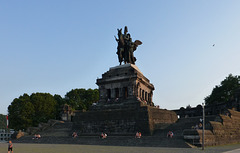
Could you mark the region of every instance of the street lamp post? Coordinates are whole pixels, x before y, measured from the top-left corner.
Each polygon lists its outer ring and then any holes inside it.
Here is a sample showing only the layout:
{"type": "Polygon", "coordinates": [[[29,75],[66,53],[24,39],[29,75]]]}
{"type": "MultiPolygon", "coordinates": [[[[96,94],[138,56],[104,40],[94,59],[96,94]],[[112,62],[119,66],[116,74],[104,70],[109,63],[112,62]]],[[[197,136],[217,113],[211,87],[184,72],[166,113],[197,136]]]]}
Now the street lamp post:
{"type": "Polygon", "coordinates": [[[204,150],[204,137],[205,123],[205,116],[204,103],[202,103],[203,110],[203,114],[202,125],[202,150],[204,150]]]}

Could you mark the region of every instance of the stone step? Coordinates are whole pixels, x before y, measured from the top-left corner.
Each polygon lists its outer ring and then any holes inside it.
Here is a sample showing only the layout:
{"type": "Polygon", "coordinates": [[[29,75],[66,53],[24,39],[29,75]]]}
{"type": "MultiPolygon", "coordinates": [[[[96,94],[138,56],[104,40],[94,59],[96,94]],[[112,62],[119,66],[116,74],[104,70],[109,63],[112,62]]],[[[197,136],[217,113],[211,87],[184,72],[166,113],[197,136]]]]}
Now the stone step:
{"type": "MultiPolygon", "coordinates": [[[[183,136],[183,131],[186,129],[192,129],[192,126],[194,126],[200,122],[200,118],[202,117],[190,117],[188,118],[180,118],[176,123],[172,124],[166,128],[161,130],[160,129],[155,131],[154,134],[155,135],[162,136],[167,135],[168,131],[173,131],[174,135],[177,136],[183,136]]],[[[206,117],[206,123],[210,121],[215,121],[219,120],[218,117],[213,115],[214,116],[210,116],[206,117]]]]}
{"type": "Polygon", "coordinates": [[[61,123],[62,122],[54,124],[54,126],[48,128],[43,131],[42,131],[38,133],[42,136],[55,136],[57,137],[62,136],[64,137],[71,136],[72,132],[72,128],[73,124],[72,122],[63,122],[61,123]]]}
{"type": "Polygon", "coordinates": [[[80,136],[76,138],[58,136],[60,137],[46,136],[39,139],[34,139],[33,140],[31,136],[26,136],[12,142],[17,143],[38,143],[59,144],[74,144],[95,145],[101,145],[122,146],[135,146],[156,147],[168,147],[185,148],[189,148],[189,147],[182,138],[176,137],[171,138],[161,137],[146,136],[139,139],[136,138],[132,136],[108,136],[106,139],[102,139],[97,136],[80,136]]]}
{"type": "Polygon", "coordinates": [[[66,128],[72,128],[73,123],[71,122],[66,122],[62,123],[57,123],[53,126],[55,129],[66,128]]]}

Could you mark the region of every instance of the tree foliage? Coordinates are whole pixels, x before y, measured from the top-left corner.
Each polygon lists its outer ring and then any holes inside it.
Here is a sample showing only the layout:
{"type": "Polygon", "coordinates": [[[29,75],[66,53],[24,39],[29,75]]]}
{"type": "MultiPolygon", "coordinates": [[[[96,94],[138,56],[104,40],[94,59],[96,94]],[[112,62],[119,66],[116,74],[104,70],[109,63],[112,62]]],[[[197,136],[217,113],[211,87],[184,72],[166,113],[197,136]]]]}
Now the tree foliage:
{"type": "Polygon", "coordinates": [[[191,109],[191,105],[190,104],[186,106],[186,109],[191,109]]]}
{"type": "Polygon", "coordinates": [[[74,89],[67,93],[65,96],[67,102],[73,109],[80,110],[85,109],[83,110],[88,110],[89,108],[92,104],[93,103],[99,100],[99,93],[98,89],[87,89],[89,90],[83,89],[74,89]]]}
{"type": "Polygon", "coordinates": [[[88,110],[90,106],[94,102],[98,101],[99,97],[99,94],[98,89],[74,89],[69,92],[64,96],[67,98],[63,98],[59,95],[56,95],[56,93],[53,97],[51,94],[47,93],[33,93],[29,96],[28,94],[24,94],[18,98],[15,98],[9,106],[8,108],[9,122],[9,127],[14,129],[16,130],[23,129],[27,129],[27,128],[32,126],[36,126],[41,122],[46,122],[50,119],[60,119],[60,113],[64,104],[68,104],[73,107],[71,108],[83,110],[82,109],[88,110]]]}
{"type": "Polygon", "coordinates": [[[32,118],[35,112],[34,107],[30,100],[30,96],[27,94],[23,94],[25,95],[18,97],[20,98],[15,98],[11,104],[8,108],[9,118],[9,126],[14,129],[18,130],[19,129],[24,129],[29,126],[31,126],[33,122],[32,123],[32,118]]]}
{"type": "Polygon", "coordinates": [[[51,94],[47,93],[33,93],[30,97],[32,103],[34,107],[34,114],[32,120],[33,118],[33,125],[35,126],[39,124],[41,122],[46,122],[50,119],[54,119],[56,116],[56,107],[57,103],[53,96],[51,94]]]}
{"type": "Polygon", "coordinates": [[[224,79],[221,83],[220,85],[214,87],[211,94],[204,99],[207,106],[208,105],[217,104],[219,103],[226,102],[230,101],[233,96],[234,96],[234,92],[238,89],[239,89],[240,85],[240,76],[233,76],[232,74],[228,74],[230,75],[224,79]]]}
{"type": "Polygon", "coordinates": [[[6,115],[0,114],[0,129],[6,129],[7,125],[6,120],[6,115]]]}
{"type": "Polygon", "coordinates": [[[48,93],[34,93],[30,96],[27,94],[23,94],[25,95],[18,97],[20,98],[15,98],[11,104],[8,108],[9,118],[9,126],[15,130],[24,129],[31,126],[36,126],[41,122],[45,122],[49,120],[50,119],[55,118],[56,114],[56,105],[57,103],[53,96],[48,93]]]}
{"type": "Polygon", "coordinates": [[[59,95],[55,94],[54,97],[54,98],[56,101],[57,102],[56,107],[56,119],[60,120],[61,118],[60,114],[62,110],[63,105],[66,104],[66,100],[59,95]]]}

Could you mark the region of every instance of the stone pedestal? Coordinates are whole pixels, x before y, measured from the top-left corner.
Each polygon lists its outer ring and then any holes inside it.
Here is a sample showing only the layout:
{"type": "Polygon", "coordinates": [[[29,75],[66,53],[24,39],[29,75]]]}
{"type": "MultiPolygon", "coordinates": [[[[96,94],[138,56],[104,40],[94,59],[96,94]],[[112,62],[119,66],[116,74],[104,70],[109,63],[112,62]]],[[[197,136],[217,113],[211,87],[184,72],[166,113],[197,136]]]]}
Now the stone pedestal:
{"type": "Polygon", "coordinates": [[[100,135],[101,132],[105,132],[109,135],[134,135],[138,131],[145,135],[152,135],[155,129],[162,129],[177,121],[177,116],[175,112],[167,110],[160,109],[150,106],[142,106],[137,109],[116,109],[110,110],[112,109],[90,111],[84,112],[78,112],[73,118],[74,125],[73,126],[73,130],[77,132],[78,134],[83,135],[100,135]]]}
{"type": "Polygon", "coordinates": [[[177,116],[175,112],[166,110],[159,109],[155,107],[152,101],[154,86],[150,82],[141,72],[136,65],[130,64],[126,64],[110,68],[110,69],[102,75],[102,78],[98,79],[96,83],[99,87],[99,91],[100,95],[99,102],[91,107],[90,111],[84,112],[77,112],[73,118],[74,126],[73,125],[74,130],[83,135],[98,135],[102,132],[106,132],[110,135],[134,135],[137,131],[141,132],[145,135],[152,134],[156,128],[162,128],[159,126],[164,126],[164,124],[168,124],[168,125],[177,121],[177,116]]]}
{"type": "Polygon", "coordinates": [[[127,105],[125,104],[123,103],[128,103],[127,106],[130,103],[138,103],[135,105],[139,105],[139,101],[143,103],[143,105],[148,105],[153,106],[152,98],[153,94],[154,86],[150,82],[142,73],[137,67],[136,65],[130,64],[124,64],[126,65],[122,65],[110,68],[109,71],[105,72],[102,76],[103,77],[99,79],[98,78],[96,83],[99,87],[99,91],[100,97],[98,105],[105,105],[103,106],[114,104],[112,105],[127,105]]]}

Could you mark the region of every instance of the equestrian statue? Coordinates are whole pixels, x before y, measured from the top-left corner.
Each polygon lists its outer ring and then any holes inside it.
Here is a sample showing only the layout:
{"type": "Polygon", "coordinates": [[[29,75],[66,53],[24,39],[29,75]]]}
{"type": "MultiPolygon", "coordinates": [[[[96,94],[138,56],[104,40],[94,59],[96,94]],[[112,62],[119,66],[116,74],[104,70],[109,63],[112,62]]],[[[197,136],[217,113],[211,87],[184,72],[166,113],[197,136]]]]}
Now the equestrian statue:
{"type": "Polygon", "coordinates": [[[118,58],[120,65],[124,61],[125,65],[126,63],[135,64],[136,59],[133,54],[133,52],[137,49],[138,45],[140,45],[143,43],[139,40],[135,40],[133,43],[132,40],[131,36],[128,32],[128,29],[126,25],[124,29],[124,34],[122,34],[122,27],[121,29],[117,29],[118,31],[118,37],[117,39],[115,35],[115,40],[116,40],[118,44],[117,51],[118,58]]]}

